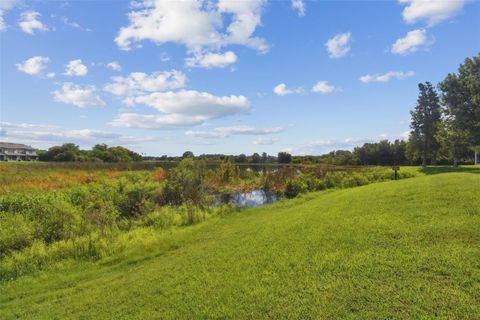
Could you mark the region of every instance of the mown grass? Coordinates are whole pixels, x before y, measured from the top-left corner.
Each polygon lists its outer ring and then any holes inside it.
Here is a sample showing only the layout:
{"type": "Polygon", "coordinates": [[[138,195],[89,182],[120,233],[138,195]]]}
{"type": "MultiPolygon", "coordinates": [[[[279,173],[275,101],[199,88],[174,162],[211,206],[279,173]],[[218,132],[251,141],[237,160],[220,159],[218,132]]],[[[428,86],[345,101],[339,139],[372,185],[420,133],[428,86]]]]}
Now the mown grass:
{"type": "Polygon", "coordinates": [[[216,218],[199,225],[162,233],[162,240],[144,244],[139,250],[93,263],[83,262],[0,284],[0,313],[2,319],[30,318],[57,319],[79,318],[86,319],[137,319],[156,318],[187,319],[209,318],[334,319],[479,319],[480,312],[480,175],[469,173],[449,173],[381,183],[350,189],[314,193],[266,207],[242,211],[220,219],[216,218]]]}

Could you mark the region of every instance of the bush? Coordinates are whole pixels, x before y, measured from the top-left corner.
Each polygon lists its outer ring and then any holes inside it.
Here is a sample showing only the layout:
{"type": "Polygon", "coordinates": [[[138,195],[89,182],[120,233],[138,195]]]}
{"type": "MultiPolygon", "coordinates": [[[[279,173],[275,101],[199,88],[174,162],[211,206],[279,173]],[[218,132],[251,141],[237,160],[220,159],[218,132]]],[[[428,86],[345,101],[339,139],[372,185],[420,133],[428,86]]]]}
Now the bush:
{"type": "Polygon", "coordinates": [[[28,220],[32,221],[34,225],[35,235],[35,239],[42,239],[48,243],[60,240],[68,239],[74,236],[82,233],[81,226],[82,219],[80,211],[67,201],[66,197],[61,193],[37,193],[37,194],[6,197],[0,199],[0,211],[10,212],[23,215],[28,220]]]}
{"type": "Polygon", "coordinates": [[[155,207],[153,200],[155,192],[159,185],[151,182],[145,181],[143,182],[132,183],[124,182],[120,183],[120,191],[121,196],[117,204],[121,216],[128,218],[137,217],[142,216],[153,211],[155,207]]]}
{"type": "Polygon", "coordinates": [[[20,250],[31,245],[33,243],[35,230],[33,223],[20,214],[2,213],[0,216],[0,258],[5,255],[14,250],[20,250]]]}
{"type": "Polygon", "coordinates": [[[178,205],[189,202],[198,205],[204,205],[206,201],[205,181],[206,164],[202,161],[195,161],[191,158],[184,158],[179,164],[179,165],[170,171],[168,180],[165,183],[162,193],[162,202],[165,204],[178,205]]]}

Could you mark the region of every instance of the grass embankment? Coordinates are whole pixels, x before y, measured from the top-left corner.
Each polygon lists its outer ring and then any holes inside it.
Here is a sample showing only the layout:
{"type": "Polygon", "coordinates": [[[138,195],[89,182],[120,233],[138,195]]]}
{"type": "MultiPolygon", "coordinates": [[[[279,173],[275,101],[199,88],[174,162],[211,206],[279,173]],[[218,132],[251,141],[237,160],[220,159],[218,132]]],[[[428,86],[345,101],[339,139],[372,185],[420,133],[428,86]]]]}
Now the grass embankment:
{"type": "Polygon", "coordinates": [[[466,173],[435,174],[411,179],[374,184],[357,188],[309,194],[298,199],[286,201],[270,206],[245,211],[166,234],[162,242],[145,246],[134,255],[112,258],[95,263],[83,263],[57,271],[49,271],[0,284],[0,313],[3,319],[20,318],[95,318],[139,319],[152,318],[325,318],[394,319],[421,318],[478,319],[480,312],[480,173],[466,173]]]}

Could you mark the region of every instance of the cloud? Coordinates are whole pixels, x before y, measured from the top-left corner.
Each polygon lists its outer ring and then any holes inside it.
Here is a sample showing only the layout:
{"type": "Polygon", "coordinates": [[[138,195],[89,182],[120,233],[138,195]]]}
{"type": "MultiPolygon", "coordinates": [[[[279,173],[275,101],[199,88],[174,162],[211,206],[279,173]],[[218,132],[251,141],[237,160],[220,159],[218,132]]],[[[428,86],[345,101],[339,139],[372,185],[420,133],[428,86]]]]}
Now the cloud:
{"type": "Polygon", "coordinates": [[[0,123],[0,127],[5,128],[12,128],[31,129],[51,129],[56,128],[59,126],[47,125],[38,124],[22,123],[21,123],[1,122],[0,123]]]}
{"type": "Polygon", "coordinates": [[[33,11],[27,11],[22,13],[20,17],[19,24],[20,28],[26,33],[33,35],[34,35],[36,29],[37,30],[43,32],[48,31],[48,29],[42,22],[37,19],[41,16],[40,13],[33,11]]]}
{"type": "Polygon", "coordinates": [[[162,91],[166,90],[183,88],[187,80],[185,74],[180,71],[172,70],[171,71],[155,72],[151,74],[147,74],[142,72],[135,72],[131,73],[126,77],[122,77],[120,76],[111,78],[113,82],[105,86],[104,90],[112,94],[119,96],[126,96],[137,95],[150,92],[162,91]]]}
{"type": "Polygon", "coordinates": [[[50,61],[48,57],[36,56],[35,56],[26,60],[22,63],[20,63],[16,64],[17,69],[20,71],[30,75],[37,75],[41,73],[46,67],[46,64],[50,61]]]}
{"type": "Polygon", "coordinates": [[[202,124],[207,118],[200,116],[189,116],[177,114],[161,115],[149,115],[133,113],[121,113],[108,124],[115,127],[137,128],[150,129],[176,129],[182,127],[187,127],[202,124]]]}
{"type": "Polygon", "coordinates": [[[276,138],[264,137],[260,137],[256,139],[252,142],[255,145],[271,145],[278,141],[280,139],[276,138]]]}
{"type": "Polygon", "coordinates": [[[0,31],[2,31],[6,30],[7,27],[5,21],[3,17],[4,13],[4,12],[5,11],[0,9],[0,31]]]}
{"type": "Polygon", "coordinates": [[[3,17],[6,12],[11,9],[21,1],[18,0],[4,0],[0,1],[0,31],[5,31],[7,28],[7,26],[5,22],[3,17]]]}
{"type": "Polygon", "coordinates": [[[120,29],[115,41],[120,48],[124,50],[131,49],[132,44],[146,40],[159,44],[173,42],[185,45],[189,51],[196,51],[206,47],[211,48],[217,48],[231,44],[244,45],[262,52],[268,51],[268,44],[261,38],[252,35],[261,22],[261,16],[265,1],[261,0],[241,1],[219,0],[215,5],[211,2],[198,0],[186,1],[167,1],[157,0],[155,1],[145,1],[136,5],[133,11],[129,13],[129,25],[120,29]],[[224,29],[224,22],[230,22],[224,29]]]}
{"type": "Polygon", "coordinates": [[[302,17],[303,16],[305,16],[305,4],[303,0],[292,0],[291,3],[292,8],[297,11],[298,15],[302,17]]]}
{"type": "Polygon", "coordinates": [[[0,136],[3,136],[5,140],[15,142],[42,144],[50,147],[53,144],[62,144],[67,142],[71,142],[79,144],[88,144],[93,145],[99,143],[116,144],[126,145],[159,140],[159,138],[144,136],[127,136],[112,132],[87,128],[81,129],[68,129],[58,126],[37,124],[0,122],[0,136]],[[10,129],[5,130],[4,128],[10,129]]]}
{"type": "Polygon", "coordinates": [[[228,51],[222,54],[220,53],[209,53],[205,54],[197,53],[192,57],[185,59],[186,66],[189,67],[214,68],[216,67],[223,68],[227,66],[236,62],[237,61],[237,57],[235,53],[231,51],[228,51]]]}
{"type": "Polygon", "coordinates": [[[335,86],[328,84],[328,82],[326,81],[319,81],[311,88],[312,92],[327,94],[332,92],[336,90],[335,86]]]}
{"type": "Polygon", "coordinates": [[[427,33],[425,29],[418,29],[408,32],[406,36],[402,38],[397,39],[395,43],[392,46],[391,51],[393,54],[406,55],[418,51],[418,48],[425,47],[433,42],[433,40],[428,40],[427,33]]]}
{"type": "Polygon", "coordinates": [[[460,12],[464,5],[465,1],[461,0],[446,0],[442,1],[436,0],[399,0],[399,3],[406,6],[403,11],[402,15],[405,22],[411,24],[420,21],[425,21],[430,26],[437,24],[455,15],[460,12]]]}
{"type": "Polygon", "coordinates": [[[302,93],[304,89],[300,88],[292,89],[287,88],[286,84],[285,83],[281,83],[274,87],[273,92],[278,95],[281,96],[283,96],[296,93],[302,93]]]}
{"type": "Polygon", "coordinates": [[[248,126],[242,125],[240,126],[222,127],[213,129],[213,131],[187,131],[186,134],[187,136],[201,138],[225,138],[234,135],[264,135],[278,133],[284,130],[280,127],[268,128],[259,128],[248,126]]]}
{"type": "Polygon", "coordinates": [[[384,74],[366,75],[360,77],[360,81],[364,83],[379,82],[387,82],[391,79],[404,80],[415,75],[414,71],[402,72],[395,71],[391,71],[384,74]]]}
{"type": "Polygon", "coordinates": [[[345,56],[350,50],[349,41],[350,43],[351,33],[349,32],[345,32],[347,33],[338,34],[333,37],[326,42],[325,45],[329,54],[329,57],[332,58],[337,59],[345,56]]]}
{"type": "Polygon", "coordinates": [[[92,31],[92,30],[88,28],[84,28],[78,23],[74,21],[72,21],[65,17],[63,17],[62,20],[63,23],[68,26],[81,30],[89,32],[92,31]]]}
{"type": "Polygon", "coordinates": [[[86,67],[79,58],[75,60],[71,60],[67,65],[64,74],[68,76],[83,76],[87,75],[88,71],[87,65],[86,67]]]}
{"type": "Polygon", "coordinates": [[[127,102],[130,106],[142,104],[155,109],[161,113],[156,115],[145,115],[133,113],[125,113],[120,115],[110,123],[115,126],[132,127],[156,129],[172,128],[189,126],[201,124],[208,120],[248,112],[250,108],[250,103],[246,97],[233,95],[219,97],[206,92],[201,92],[190,90],[183,90],[176,92],[155,92],[147,95],[130,97],[127,102]]]}
{"type": "Polygon", "coordinates": [[[51,72],[47,73],[46,77],[52,79],[50,78],[54,78],[56,74],[54,72],[51,72]]]}
{"type": "Polygon", "coordinates": [[[216,118],[239,113],[243,113],[249,110],[249,102],[246,97],[233,95],[219,97],[206,92],[200,92],[192,90],[183,90],[176,92],[169,91],[167,92],[155,92],[148,95],[133,97],[130,102],[133,104],[143,104],[151,107],[163,113],[180,114],[194,116],[200,116],[208,118],[216,118]]]}
{"type": "Polygon", "coordinates": [[[82,87],[78,85],[71,83],[63,83],[61,90],[57,90],[51,93],[55,96],[54,97],[55,101],[74,105],[81,108],[89,106],[105,106],[105,102],[97,95],[95,93],[95,86],[86,86],[82,87]]]}
{"type": "Polygon", "coordinates": [[[117,61],[113,61],[109,63],[108,62],[107,67],[114,71],[121,71],[121,67],[119,63],[117,61]]]}

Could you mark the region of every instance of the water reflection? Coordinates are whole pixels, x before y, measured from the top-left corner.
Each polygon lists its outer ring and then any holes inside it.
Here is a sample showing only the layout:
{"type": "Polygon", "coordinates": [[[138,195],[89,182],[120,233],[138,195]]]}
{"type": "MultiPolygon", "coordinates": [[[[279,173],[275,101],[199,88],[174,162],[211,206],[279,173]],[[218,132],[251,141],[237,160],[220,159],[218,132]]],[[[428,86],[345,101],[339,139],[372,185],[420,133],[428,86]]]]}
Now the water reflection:
{"type": "Polygon", "coordinates": [[[256,207],[276,202],[279,198],[274,194],[261,189],[248,192],[242,192],[238,193],[226,194],[217,195],[215,205],[231,203],[239,207],[256,207]]]}

